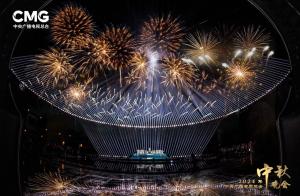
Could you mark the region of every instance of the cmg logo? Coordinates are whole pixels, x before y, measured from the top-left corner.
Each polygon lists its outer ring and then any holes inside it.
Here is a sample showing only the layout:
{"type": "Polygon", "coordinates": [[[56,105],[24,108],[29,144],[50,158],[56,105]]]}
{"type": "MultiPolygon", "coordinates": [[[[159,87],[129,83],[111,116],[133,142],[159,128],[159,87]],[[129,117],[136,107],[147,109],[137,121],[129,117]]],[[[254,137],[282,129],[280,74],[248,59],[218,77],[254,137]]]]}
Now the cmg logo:
{"type": "Polygon", "coordinates": [[[13,13],[12,17],[13,19],[16,23],[27,22],[40,22],[45,23],[49,21],[49,16],[47,11],[43,10],[38,12],[39,11],[25,11],[17,10],[13,13]]]}

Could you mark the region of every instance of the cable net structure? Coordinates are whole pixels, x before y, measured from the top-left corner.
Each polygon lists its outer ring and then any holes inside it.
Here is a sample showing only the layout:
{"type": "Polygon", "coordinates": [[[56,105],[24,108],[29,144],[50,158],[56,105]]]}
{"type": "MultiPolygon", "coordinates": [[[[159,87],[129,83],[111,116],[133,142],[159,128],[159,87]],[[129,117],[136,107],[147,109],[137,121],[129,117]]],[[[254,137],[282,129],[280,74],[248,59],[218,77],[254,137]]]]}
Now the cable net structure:
{"type": "Polygon", "coordinates": [[[290,64],[286,60],[274,58],[264,59],[260,61],[254,77],[249,83],[250,87],[244,89],[227,87],[225,82],[219,82],[215,84],[214,88],[209,91],[204,93],[192,87],[179,90],[175,87],[165,87],[156,80],[152,89],[137,89],[134,84],[122,87],[120,87],[116,76],[104,81],[97,82],[86,85],[71,85],[67,88],[61,89],[46,84],[50,79],[45,79],[41,78],[41,73],[32,60],[33,57],[15,57],[12,60],[11,69],[24,86],[25,86],[41,98],[54,106],[67,113],[80,118],[98,123],[126,127],[148,128],[173,127],[196,124],[218,119],[225,117],[246,107],[259,99],[268,93],[277,86],[280,82],[286,78],[290,70],[290,64]]]}
{"type": "Polygon", "coordinates": [[[195,156],[201,156],[201,155],[208,144],[211,138],[214,134],[219,123],[218,121],[206,123],[206,126],[197,125],[185,127],[148,129],[132,128],[127,128],[112,126],[98,126],[97,124],[88,122],[82,122],[85,131],[100,158],[127,158],[131,156],[139,150],[163,150],[166,155],[170,158],[182,158],[189,157],[193,154],[195,156]]]}

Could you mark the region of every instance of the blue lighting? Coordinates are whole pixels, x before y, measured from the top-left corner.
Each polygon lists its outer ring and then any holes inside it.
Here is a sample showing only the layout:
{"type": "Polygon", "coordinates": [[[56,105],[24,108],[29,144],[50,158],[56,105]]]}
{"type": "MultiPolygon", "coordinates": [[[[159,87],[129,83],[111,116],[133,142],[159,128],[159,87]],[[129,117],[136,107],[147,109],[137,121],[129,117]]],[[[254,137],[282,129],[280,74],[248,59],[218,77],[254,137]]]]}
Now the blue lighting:
{"type": "Polygon", "coordinates": [[[148,149],[150,150],[137,150],[137,152],[133,154],[130,158],[134,160],[166,160],[170,158],[165,154],[163,150],[154,150],[148,149]]]}

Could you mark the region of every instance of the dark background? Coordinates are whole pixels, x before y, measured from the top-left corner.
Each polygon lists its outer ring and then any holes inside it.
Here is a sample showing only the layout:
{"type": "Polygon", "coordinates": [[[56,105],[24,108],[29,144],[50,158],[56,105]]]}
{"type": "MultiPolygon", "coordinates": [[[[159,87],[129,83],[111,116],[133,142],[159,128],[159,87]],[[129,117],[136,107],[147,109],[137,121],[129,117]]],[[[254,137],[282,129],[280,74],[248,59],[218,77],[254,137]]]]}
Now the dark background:
{"type": "MultiPolygon", "coordinates": [[[[286,195],[296,195],[300,192],[297,187],[300,182],[299,162],[300,120],[300,88],[299,84],[300,72],[299,65],[300,61],[299,57],[300,51],[300,13],[297,9],[300,7],[296,0],[284,1],[286,0],[256,0],[255,2],[268,14],[278,27],[283,35],[288,47],[290,53],[293,70],[287,81],[275,90],[272,94],[250,108],[246,113],[256,113],[260,115],[245,115],[245,118],[241,117],[241,122],[248,123],[247,125],[239,125],[238,128],[242,130],[253,130],[264,129],[258,126],[267,125],[272,121],[274,127],[279,114],[282,113],[280,123],[282,133],[283,155],[284,163],[288,165],[290,174],[293,177],[291,182],[292,186],[286,195]],[[270,122],[265,122],[260,117],[270,115],[270,122]],[[292,91],[289,99],[287,99],[288,91],[291,86],[292,91]]],[[[13,29],[11,16],[13,12],[18,9],[25,10],[35,10],[43,4],[38,1],[4,1],[0,2],[0,93],[1,99],[0,106],[1,162],[3,163],[1,175],[3,181],[1,191],[16,195],[20,194],[18,189],[19,185],[18,170],[18,149],[21,135],[19,130],[22,130],[23,125],[20,117],[24,112],[21,108],[39,107],[39,111],[43,110],[47,110],[47,106],[37,100],[32,96],[33,101],[29,101],[23,99],[22,94],[15,79],[8,69],[9,60],[14,43],[20,31],[13,29]]],[[[202,1],[197,3],[188,0],[177,4],[173,4],[168,1],[161,1],[159,4],[155,1],[110,1],[88,8],[92,15],[98,17],[94,19],[98,22],[99,28],[104,27],[100,24],[110,22],[120,24],[130,21],[129,24],[133,29],[144,17],[143,11],[132,12],[130,5],[134,4],[146,12],[151,12],[154,10],[149,10],[152,4],[158,4],[159,6],[159,12],[174,10],[183,10],[179,13],[173,13],[183,16],[188,26],[193,26],[196,21],[209,19],[208,26],[210,22],[214,23],[220,18],[224,21],[230,23],[247,23],[255,21],[259,24],[270,25],[265,21],[261,20],[261,16],[249,8],[249,2],[245,0],[227,2],[215,1],[209,1],[205,7],[209,7],[212,11],[208,9],[201,8],[202,1]],[[236,20],[232,21],[232,17],[239,10],[245,10],[245,14],[241,16],[236,16],[236,20]],[[226,14],[223,18],[215,13],[221,14],[226,12],[231,14],[226,14]],[[200,10],[196,13],[189,10],[196,8],[200,10]],[[106,7],[114,7],[115,9],[107,11],[106,7]],[[114,6],[117,2],[119,6],[114,6]]],[[[31,54],[35,53],[36,48],[41,48],[46,44],[52,44],[45,42],[40,33],[32,31],[30,35],[32,40],[24,39],[18,44],[22,46],[22,51],[31,54]]],[[[264,137],[260,143],[265,143],[273,140],[267,137],[270,133],[266,132],[265,134],[257,133],[264,137]]],[[[230,142],[234,143],[234,139],[224,136],[224,141],[230,142]]],[[[279,157],[278,149],[274,149],[274,153],[269,156],[279,157]]],[[[283,51],[278,53],[285,56],[283,47],[283,51]]],[[[280,47],[276,51],[281,50],[280,47]]]]}

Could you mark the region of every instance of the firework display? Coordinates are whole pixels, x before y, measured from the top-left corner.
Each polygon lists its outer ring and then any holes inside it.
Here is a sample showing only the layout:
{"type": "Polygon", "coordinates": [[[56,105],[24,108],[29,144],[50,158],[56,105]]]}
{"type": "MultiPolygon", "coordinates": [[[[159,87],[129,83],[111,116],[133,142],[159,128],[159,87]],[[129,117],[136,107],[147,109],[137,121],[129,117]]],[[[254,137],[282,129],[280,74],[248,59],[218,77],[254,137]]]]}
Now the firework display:
{"type": "Polygon", "coordinates": [[[219,43],[218,39],[211,33],[207,33],[209,34],[197,32],[196,33],[195,35],[190,35],[187,37],[188,43],[186,43],[187,48],[186,50],[186,54],[197,61],[201,64],[207,64],[216,60],[218,56],[218,51],[217,47],[219,43]]]}
{"type": "Polygon", "coordinates": [[[154,73],[158,70],[153,67],[151,68],[149,62],[150,64],[150,59],[146,53],[144,52],[135,52],[130,62],[131,69],[130,72],[127,77],[127,83],[130,84],[137,83],[137,88],[143,87],[144,89],[146,86],[146,82],[149,78],[153,78],[154,77],[154,73]]]}
{"type": "Polygon", "coordinates": [[[248,65],[247,62],[236,62],[229,66],[226,71],[227,73],[227,82],[229,87],[234,88],[244,88],[249,87],[251,86],[253,81],[253,77],[255,77],[255,73],[254,66],[248,65]]]}
{"type": "Polygon", "coordinates": [[[160,17],[150,17],[149,20],[145,21],[142,27],[140,37],[140,43],[142,47],[144,47],[164,53],[171,52],[175,53],[180,47],[182,43],[184,35],[184,30],[178,18],[174,18],[170,15],[169,15],[165,17],[164,16],[160,17]]]}
{"type": "Polygon", "coordinates": [[[231,28],[227,31],[212,29],[196,29],[188,31],[189,27],[184,26],[184,20],[171,14],[159,16],[150,16],[139,24],[139,28],[133,29],[126,24],[118,25],[111,24],[105,26],[96,33],[94,32],[95,24],[85,9],[78,6],[68,5],[57,11],[51,22],[50,32],[55,45],[45,50],[41,54],[13,57],[11,63],[11,70],[21,82],[25,86],[47,102],[72,115],[94,122],[125,127],[173,127],[200,123],[218,119],[238,111],[253,103],[276,87],[290,73],[290,66],[287,60],[273,57],[275,53],[272,49],[271,35],[260,26],[246,25],[239,28],[231,28]]]}
{"type": "Polygon", "coordinates": [[[106,27],[105,31],[101,34],[101,38],[110,44],[113,52],[111,56],[110,57],[110,65],[116,70],[121,69],[127,66],[129,61],[130,61],[134,50],[134,40],[132,35],[129,29],[125,27],[119,28],[121,27],[117,27],[111,26],[113,27],[106,27]]]}
{"type": "Polygon", "coordinates": [[[270,34],[266,33],[266,30],[261,28],[260,26],[256,27],[252,25],[246,27],[245,26],[241,32],[237,32],[234,38],[234,43],[237,48],[244,50],[252,50],[252,48],[260,48],[262,49],[266,47],[270,41],[270,34]]]}
{"type": "Polygon", "coordinates": [[[70,51],[70,59],[74,65],[75,67],[73,71],[74,71],[77,78],[87,79],[97,77],[97,76],[101,77],[101,75],[105,74],[106,70],[110,69],[109,60],[109,56],[112,52],[112,51],[109,44],[104,40],[99,38],[92,38],[94,39],[89,39],[86,41],[86,45],[80,49],[70,51]]]}
{"type": "Polygon", "coordinates": [[[51,23],[51,31],[53,40],[56,44],[61,45],[68,47],[80,47],[85,45],[87,38],[93,34],[94,26],[92,19],[85,10],[79,7],[71,5],[72,6],[67,6],[62,9],[57,11],[51,23]]]}
{"type": "Polygon", "coordinates": [[[194,79],[195,78],[194,73],[194,66],[190,64],[184,62],[182,59],[174,57],[169,57],[164,59],[163,60],[163,64],[162,62],[164,73],[165,71],[165,76],[162,76],[163,78],[162,84],[167,85],[165,86],[173,85],[180,89],[180,88],[185,87],[191,87],[194,79]]]}
{"type": "Polygon", "coordinates": [[[45,51],[41,54],[36,56],[36,65],[40,70],[40,74],[43,81],[47,81],[47,85],[61,85],[65,86],[69,83],[69,79],[71,79],[73,74],[72,75],[73,66],[70,62],[70,60],[66,52],[53,48],[51,48],[47,51],[45,51]]]}
{"type": "MultiPolygon", "coordinates": [[[[61,174],[57,173],[50,174],[46,173],[40,173],[28,180],[29,186],[26,192],[31,195],[101,195],[118,195],[122,196],[133,195],[141,196],[150,195],[156,196],[157,195],[188,195],[211,196],[215,196],[232,194],[237,195],[256,195],[261,191],[253,188],[247,190],[240,188],[230,189],[228,184],[237,182],[236,178],[222,176],[214,174],[203,175],[201,178],[196,178],[189,175],[178,176],[170,174],[168,175],[155,175],[149,176],[145,175],[141,175],[137,177],[133,177],[129,175],[111,174],[103,173],[95,175],[92,175],[85,171],[85,175],[78,176],[78,174],[71,178],[67,178],[61,177],[61,174]],[[206,178],[213,179],[208,181],[206,178]]],[[[246,177],[252,178],[254,177],[250,175],[246,177]]],[[[92,170],[91,172],[96,172],[92,170]]]]}
{"type": "Polygon", "coordinates": [[[67,178],[63,177],[58,173],[46,173],[44,174],[40,174],[35,176],[29,180],[28,185],[33,192],[40,192],[44,193],[48,195],[62,195],[66,194],[71,193],[74,191],[75,185],[73,185],[72,181],[67,178]]]}

